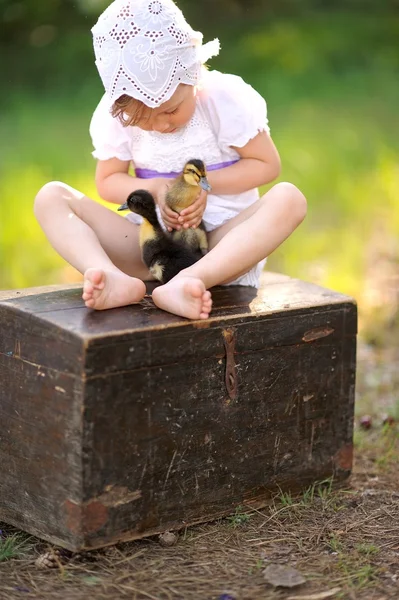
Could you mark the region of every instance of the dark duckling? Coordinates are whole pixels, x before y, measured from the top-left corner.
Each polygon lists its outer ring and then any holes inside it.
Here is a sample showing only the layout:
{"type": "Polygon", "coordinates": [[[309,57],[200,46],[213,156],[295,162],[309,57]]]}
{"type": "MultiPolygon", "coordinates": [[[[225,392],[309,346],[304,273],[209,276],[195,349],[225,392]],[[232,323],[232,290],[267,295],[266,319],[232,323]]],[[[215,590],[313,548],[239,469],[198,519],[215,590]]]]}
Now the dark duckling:
{"type": "Polygon", "coordinates": [[[143,261],[155,279],[164,284],[169,281],[182,270],[189,267],[200,259],[202,254],[199,250],[194,251],[182,241],[174,239],[163,230],[159,222],[156,210],[156,204],[152,195],[147,190],[137,190],[130,194],[125,204],[119,207],[118,211],[129,210],[143,217],[143,222],[140,227],[140,235],[139,240],[143,261]]]}

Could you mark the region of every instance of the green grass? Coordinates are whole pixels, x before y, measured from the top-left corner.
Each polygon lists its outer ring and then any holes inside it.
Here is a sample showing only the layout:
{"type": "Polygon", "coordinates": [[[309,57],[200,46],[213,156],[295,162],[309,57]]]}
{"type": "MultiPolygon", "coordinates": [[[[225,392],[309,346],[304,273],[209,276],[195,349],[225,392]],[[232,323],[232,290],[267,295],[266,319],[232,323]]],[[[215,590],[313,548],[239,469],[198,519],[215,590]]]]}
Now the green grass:
{"type": "Polygon", "coordinates": [[[234,514],[230,516],[227,517],[227,521],[229,522],[231,526],[235,528],[238,527],[245,525],[250,520],[251,516],[250,514],[244,512],[245,508],[238,506],[240,507],[237,507],[234,514]]]}
{"type": "Polygon", "coordinates": [[[373,426],[373,429],[366,431],[357,428],[354,433],[354,444],[357,452],[364,452],[371,446],[377,450],[377,456],[375,460],[375,464],[382,472],[391,468],[398,463],[399,457],[399,432],[396,426],[388,426],[390,425],[380,426],[378,424],[373,426]]]}
{"type": "MultiPolygon", "coordinates": [[[[395,35],[399,29],[399,18],[380,18],[378,23],[366,16],[337,16],[324,15],[257,25],[252,32],[234,32],[224,37],[224,53],[212,64],[213,68],[239,73],[267,98],[272,135],[281,155],[283,166],[281,180],[290,180],[303,190],[309,201],[309,215],[297,232],[269,259],[269,268],[309,280],[355,296],[364,315],[382,306],[383,298],[379,290],[372,290],[373,266],[379,257],[397,261],[396,240],[399,234],[399,169],[398,165],[399,93],[397,82],[397,54],[393,51],[395,35]]],[[[93,181],[95,163],[92,158],[88,127],[91,114],[99,98],[99,82],[89,80],[81,91],[63,96],[62,90],[41,95],[27,91],[23,94],[15,92],[6,110],[0,114],[0,195],[0,288],[40,285],[67,280],[74,276],[48,244],[32,214],[34,194],[48,179],[64,180],[98,200],[93,181]]]]}
{"type": "Polygon", "coordinates": [[[335,534],[331,534],[329,539],[326,544],[330,551],[338,554],[342,552],[343,550],[343,544],[335,534]]]}
{"type": "Polygon", "coordinates": [[[325,502],[330,498],[332,493],[333,487],[333,476],[327,479],[320,482],[316,482],[310,486],[303,492],[301,504],[304,506],[309,506],[313,504],[315,498],[318,498],[325,502]]]}
{"type": "Polygon", "coordinates": [[[378,554],[380,550],[379,549],[376,545],[373,544],[361,543],[356,546],[356,549],[358,553],[366,556],[370,556],[378,554]]]}
{"type": "Polygon", "coordinates": [[[275,502],[276,510],[283,509],[302,510],[310,507],[317,501],[321,501],[321,506],[326,507],[336,500],[333,487],[334,482],[333,477],[330,477],[322,481],[315,482],[300,493],[293,494],[289,491],[284,491],[280,488],[278,493],[275,498],[275,502]],[[281,507],[278,509],[277,506],[281,507]]]}
{"type": "Polygon", "coordinates": [[[282,507],[286,508],[287,507],[297,506],[297,504],[290,491],[286,492],[280,490],[279,494],[278,494],[277,498],[280,503],[282,507]]]}
{"type": "Polygon", "coordinates": [[[20,558],[26,555],[32,547],[32,545],[26,535],[22,533],[15,533],[17,534],[10,535],[6,537],[0,537],[0,563],[13,559],[20,558]]]}

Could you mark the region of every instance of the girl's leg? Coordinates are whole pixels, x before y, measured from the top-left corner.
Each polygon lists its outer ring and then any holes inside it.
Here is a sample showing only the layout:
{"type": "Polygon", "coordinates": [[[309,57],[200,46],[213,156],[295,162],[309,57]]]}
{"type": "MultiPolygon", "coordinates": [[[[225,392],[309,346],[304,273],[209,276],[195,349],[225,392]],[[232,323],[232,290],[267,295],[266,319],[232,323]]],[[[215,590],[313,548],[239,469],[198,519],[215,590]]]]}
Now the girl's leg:
{"type": "Polygon", "coordinates": [[[306,216],[306,201],[303,195],[293,184],[279,183],[272,188],[257,202],[209,235],[210,251],[199,261],[189,268],[181,272],[166,285],[156,288],[153,293],[153,300],[160,308],[179,315],[194,319],[207,318],[211,309],[210,294],[205,305],[197,301],[204,296],[205,290],[222,283],[228,283],[247,272],[260,261],[271,254],[297,227],[306,216]]]}
{"type": "Polygon", "coordinates": [[[141,300],[145,293],[145,286],[141,279],[152,279],[141,259],[138,237],[139,227],[117,214],[63,183],[53,182],[44,186],[37,195],[34,208],[35,214],[41,226],[54,249],[68,262],[84,275],[83,299],[88,307],[101,310],[135,303],[141,300]]]}

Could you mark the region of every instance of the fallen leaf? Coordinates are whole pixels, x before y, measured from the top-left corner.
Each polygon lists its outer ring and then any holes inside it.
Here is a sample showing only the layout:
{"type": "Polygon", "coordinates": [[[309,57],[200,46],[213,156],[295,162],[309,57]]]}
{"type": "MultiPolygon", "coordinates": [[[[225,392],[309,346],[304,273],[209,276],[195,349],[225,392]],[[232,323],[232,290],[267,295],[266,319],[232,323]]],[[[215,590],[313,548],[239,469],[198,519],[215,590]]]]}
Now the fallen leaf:
{"type": "Polygon", "coordinates": [[[263,572],[266,581],[275,587],[282,587],[291,588],[299,586],[306,582],[306,580],[299,571],[291,567],[278,564],[270,564],[263,572]]]}
{"type": "Polygon", "coordinates": [[[329,598],[331,598],[341,591],[341,588],[338,587],[333,589],[323,592],[307,595],[295,596],[291,596],[286,599],[288,600],[325,600],[329,598]]]}

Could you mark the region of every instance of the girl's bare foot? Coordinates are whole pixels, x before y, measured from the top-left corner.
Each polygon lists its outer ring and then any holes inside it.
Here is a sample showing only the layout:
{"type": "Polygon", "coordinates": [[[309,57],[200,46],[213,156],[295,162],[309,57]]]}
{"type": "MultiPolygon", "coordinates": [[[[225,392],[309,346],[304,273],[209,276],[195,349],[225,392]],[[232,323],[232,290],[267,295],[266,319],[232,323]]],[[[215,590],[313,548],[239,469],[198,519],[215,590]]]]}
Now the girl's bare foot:
{"type": "Polygon", "coordinates": [[[173,314],[195,320],[208,318],[212,307],[212,301],[210,292],[206,290],[205,286],[201,280],[193,277],[177,276],[168,283],[154,289],[152,296],[154,303],[160,308],[173,314]]]}
{"type": "Polygon", "coordinates": [[[91,268],[86,271],[84,275],[83,298],[87,307],[98,310],[104,310],[129,305],[135,303],[140,302],[144,296],[146,291],[145,285],[141,280],[130,277],[122,272],[114,271],[108,271],[91,268]]]}

